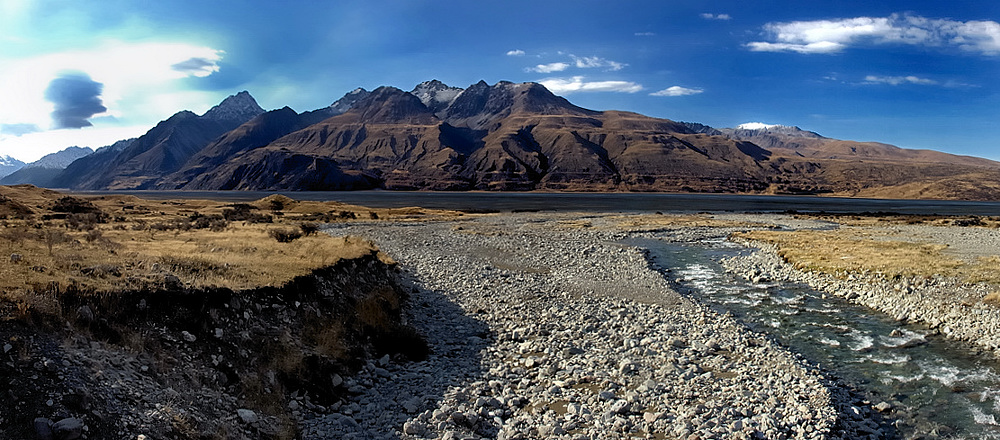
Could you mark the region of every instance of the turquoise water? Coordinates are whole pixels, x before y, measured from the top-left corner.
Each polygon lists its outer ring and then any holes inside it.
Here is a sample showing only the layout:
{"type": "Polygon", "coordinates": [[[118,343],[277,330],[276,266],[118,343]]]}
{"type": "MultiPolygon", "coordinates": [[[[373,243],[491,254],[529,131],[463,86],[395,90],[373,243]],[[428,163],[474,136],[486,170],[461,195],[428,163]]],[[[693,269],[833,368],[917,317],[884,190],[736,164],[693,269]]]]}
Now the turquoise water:
{"type": "Polygon", "coordinates": [[[885,315],[798,284],[752,283],[724,272],[716,260],[748,251],[741,247],[721,240],[689,245],[670,243],[658,240],[633,240],[629,244],[649,249],[651,261],[665,269],[664,274],[683,290],[719,310],[730,312],[753,330],[766,334],[862,392],[873,404],[886,401],[895,408],[886,417],[895,419],[900,439],[923,434],[929,438],[1000,439],[1000,363],[967,344],[945,339],[926,327],[901,324],[885,315]]]}

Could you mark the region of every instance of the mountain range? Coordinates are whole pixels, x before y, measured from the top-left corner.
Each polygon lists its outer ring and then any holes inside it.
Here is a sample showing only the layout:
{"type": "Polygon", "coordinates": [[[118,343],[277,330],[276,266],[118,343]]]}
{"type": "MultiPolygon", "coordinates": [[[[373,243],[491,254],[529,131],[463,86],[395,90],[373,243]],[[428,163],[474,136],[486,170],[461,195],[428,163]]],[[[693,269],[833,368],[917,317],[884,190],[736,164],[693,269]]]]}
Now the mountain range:
{"type": "Polygon", "coordinates": [[[386,86],[370,91],[356,88],[329,106],[300,114],[288,107],[265,112],[246,91],[229,97],[201,116],[182,110],[142,135],[77,159],[46,181],[47,186],[80,190],[135,189],[184,190],[339,190],[360,189],[425,190],[666,191],[778,194],[826,194],[848,196],[1000,200],[1000,162],[927,150],[911,150],[880,143],[836,140],[794,127],[752,123],[732,128],[718,128],[618,111],[597,111],[580,108],[536,83],[480,82],[464,88],[451,87],[437,80],[421,83],[409,92],[386,86]]]}
{"type": "Polygon", "coordinates": [[[94,150],[88,147],[71,146],[63,150],[46,155],[34,162],[24,165],[16,171],[0,178],[0,184],[11,185],[29,183],[38,186],[51,186],[55,178],[67,167],[76,160],[93,154],[94,150]]]}

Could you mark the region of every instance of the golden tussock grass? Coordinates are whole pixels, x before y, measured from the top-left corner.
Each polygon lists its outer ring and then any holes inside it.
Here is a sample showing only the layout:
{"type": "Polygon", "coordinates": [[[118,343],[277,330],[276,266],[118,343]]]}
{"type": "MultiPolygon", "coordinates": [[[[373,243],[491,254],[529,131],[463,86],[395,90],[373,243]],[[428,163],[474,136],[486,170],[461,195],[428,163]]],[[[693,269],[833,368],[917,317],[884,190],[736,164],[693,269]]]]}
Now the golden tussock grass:
{"type": "Polygon", "coordinates": [[[1000,217],[990,217],[968,216],[960,217],[941,215],[911,215],[877,214],[858,215],[846,214],[813,214],[802,213],[794,215],[796,218],[828,221],[847,226],[873,226],[906,225],[949,226],[969,226],[996,229],[1000,228],[1000,217]]]}
{"type": "Polygon", "coordinates": [[[944,254],[947,245],[890,240],[877,240],[865,236],[860,232],[841,229],[833,231],[756,231],[734,234],[738,237],[770,243],[776,245],[781,256],[799,269],[812,270],[833,274],[840,272],[876,272],[886,276],[927,277],[939,275],[957,278],[967,282],[981,282],[1000,285],[1000,257],[995,256],[981,259],[970,264],[944,254]]]}
{"type": "MultiPolygon", "coordinates": [[[[220,287],[238,290],[281,285],[295,278],[338,262],[377,252],[373,243],[356,237],[333,237],[316,231],[317,225],[327,222],[350,221],[406,221],[454,218],[462,213],[413,208],[395,209],[373,209],[334,202],[300,202],[277,194],[245,205],[206,200],[154,201],[130,196],[70,197],[53,191],[20,185],[12,187],[0,186],[0,207],[15,207],[0,213],[0,298],[21,308],[38,310],[54,308],[58,301],[49,299],[68,289],[94,293],[137,290],[161,287],[168,281],[190,288],[220,287]],[[286,243],[274,239],[276,229],[295,234],[286,243]],[[88,212],[76,213],[69,211],[78,208],[88,212]]],[[[392,263],[389,258],[380,254],[383,261],[392,263]]]]}
{"type": "Polygon", "coordinates": [[[658,229],[674,227],[759,227],[762,225],[757,223],[716,219],[709,215],[641,214],[609,217],[616,222],[618,228],[625,231],[634,232],[653,231],[658,229]]]}

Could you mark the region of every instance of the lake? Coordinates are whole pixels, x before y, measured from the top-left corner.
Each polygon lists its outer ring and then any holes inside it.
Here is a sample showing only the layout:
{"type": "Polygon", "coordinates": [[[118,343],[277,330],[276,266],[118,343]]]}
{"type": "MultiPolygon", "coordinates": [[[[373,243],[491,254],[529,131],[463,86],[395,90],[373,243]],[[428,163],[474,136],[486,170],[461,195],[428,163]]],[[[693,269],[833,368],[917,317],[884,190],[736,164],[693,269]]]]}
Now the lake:
{"type": "Polygon", "coordinates": [[[844,213],[883,212],[899,214],[1000,216],[1000,202],[871,199],[826,197],[714,194],[614,193],[548,193],[526,192],[410,192],[373,190],[369,191],[311,192],[215,191],[97,191],[74,192],[81,195],[130,194],[149,199],[181,199],[202,198],[240,202],[255,200],[275,194],[282,194],[298,200],[321,201],[336,201],[379,208],[418,206],[427,208],[472,211],[571,211],[594,212],[781,212],[790,211],[844,213]]]}

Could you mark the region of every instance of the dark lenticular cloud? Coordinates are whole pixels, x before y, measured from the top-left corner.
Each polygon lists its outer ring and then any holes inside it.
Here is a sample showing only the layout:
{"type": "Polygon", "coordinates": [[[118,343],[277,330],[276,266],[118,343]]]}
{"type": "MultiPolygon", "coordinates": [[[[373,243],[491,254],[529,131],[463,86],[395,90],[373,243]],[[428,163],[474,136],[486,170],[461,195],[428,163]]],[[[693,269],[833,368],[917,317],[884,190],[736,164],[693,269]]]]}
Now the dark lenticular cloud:
{"type": "Polygon", "coordinates": [[[52,115],[55,129],[70,128],[79,128],[93,126],[88,120],[94,115],[105,112],[107,108],[103,105],[100,98],[103,88],[103,84],[92,80],[86,73],[67,73],[51,81],[45,92],[45,98],[56,105],[52,115]]]}

